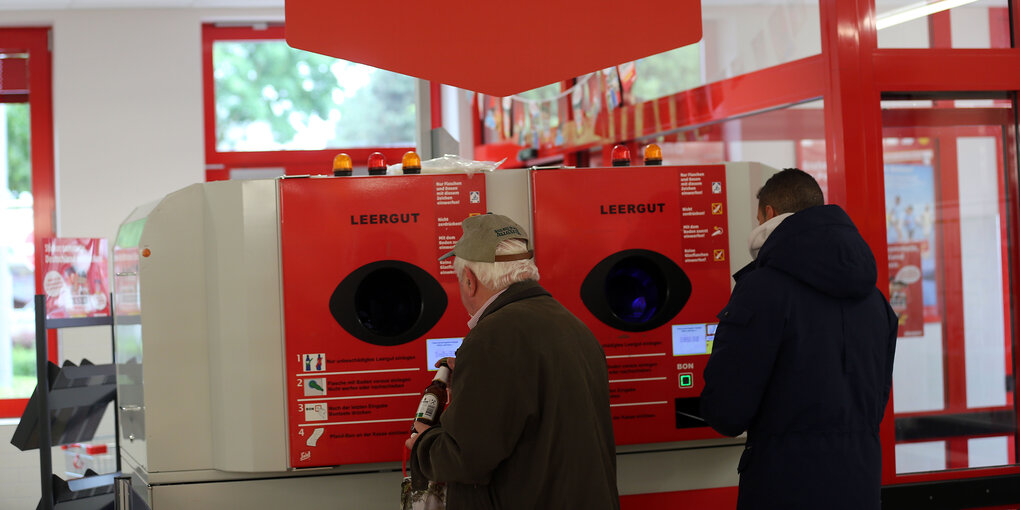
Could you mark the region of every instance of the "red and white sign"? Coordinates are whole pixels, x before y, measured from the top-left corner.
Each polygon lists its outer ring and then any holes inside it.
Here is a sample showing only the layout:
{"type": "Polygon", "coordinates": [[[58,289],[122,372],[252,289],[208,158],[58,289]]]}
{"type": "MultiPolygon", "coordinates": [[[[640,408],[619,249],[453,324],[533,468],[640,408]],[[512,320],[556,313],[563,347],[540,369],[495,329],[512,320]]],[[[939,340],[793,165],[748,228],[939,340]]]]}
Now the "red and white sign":
{"type": "Polygon", "coordinates": [[[44,240],[43,269],[43,286],[46,299],[46,318],[67,318],[101,316],[109,316],[109,291],[107,262],[108,258],[107,243],[105,239],[85,238],[49,238],[44,240]]]}
{"type": "Polygon", "coordinates": [[[890,298],[890,304],[897,316],[899,324],[898,337],[924,336],[924,311],[921,260],[923,242],[907,242],[905,243],[888,243],[890,298]]]}
{"type": "Polygon", "coordinates": [[[591,328],[607,355],[616,444],[634,444],[719,437],[707,427],[681,428],[678,424],[685,405],[694,405],[704,385],[702,374],[711,350],[718,312],[726,305],[730,290],[725,171],[722,165],[705,166],[571,169],[536,171],[533,175],[534,234],[537,264],[543,276],[542,286],[591,328]],[[615,252],[637,248],[662,254],[679,266],[690,280],[693,294],[676,316],[655,329],[637,332],[622,331],[603,323],[584,305],[579,289],[591,269],[615,252]],[[566,246],[583,246],[583,249],[562,249],[566,246]],[[647,204],[632,209],[628,204],[647,204]]]}
{"type": "Polygon", "coordinates": [[[462,233],[460,222],[469,215],[485,213],[485,176],[456,174],[331,178],[284,179],[280,181],[281,247],[286,354],[288,445],[292,468],[399,461],[422,392],[432,379],[426,344],[431,339],[450,341],[466,334],[468,316],[461,306],[452,261],[438,262],[438,257],[451,249],[462,233]],[[438,281],[447,296],[447,312],[421,337],[399,345],[377,345],[361,340],[344,329],[330,312],[330,299],[339,283],[360,267],[379,261],[398,261],[419,267],[438,281]]]}

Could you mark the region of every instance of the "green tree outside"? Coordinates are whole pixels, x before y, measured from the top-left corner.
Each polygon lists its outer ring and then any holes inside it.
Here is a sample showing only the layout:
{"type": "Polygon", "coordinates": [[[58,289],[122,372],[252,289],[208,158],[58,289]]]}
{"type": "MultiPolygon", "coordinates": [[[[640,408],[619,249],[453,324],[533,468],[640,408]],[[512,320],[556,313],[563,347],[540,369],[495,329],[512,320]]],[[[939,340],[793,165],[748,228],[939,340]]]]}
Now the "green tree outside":
{"type": "Polygon", "coordinates": [[[283,41],[234,42],[216,42],[213,48],[216,113],[216,129],[217,149],[225,151],[237,150],[245,128],[261,123],[269,128],[274,145],[249,150],[315,149],[338,147],[379,146],[413,144],[415,123],[414,104],[414,78],[291,48],[283,41]],[[300,131],[308,129],[332,129],[324,146],[300,146],[294,142],[300,131]]]}
{"type": "Polygon", "coordinates": [[[8,165],[8,188],[16,196],[24,192],[31,192],[31,170],[29,105],[25,103],[8,103],[3,106],[6,113],[6,122],[8,165]]]}
{"type": "Polygon", "coordinates": [[[632,91],[637,101],[647,101],[670,95],[702,85],[700,73],[701,64],[700,49],[700,43],[698,43],[657,54],[638,60],[636,64],[637,75],[632,91]]]}

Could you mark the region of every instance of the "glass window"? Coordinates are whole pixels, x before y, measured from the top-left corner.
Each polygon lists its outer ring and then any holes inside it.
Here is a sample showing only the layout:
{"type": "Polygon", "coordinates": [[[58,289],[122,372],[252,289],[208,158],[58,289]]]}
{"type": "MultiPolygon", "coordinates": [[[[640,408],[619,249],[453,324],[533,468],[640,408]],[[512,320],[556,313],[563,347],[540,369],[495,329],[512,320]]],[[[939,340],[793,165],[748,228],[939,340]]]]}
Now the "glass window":
{"type": "Polygon", "coordinates": [[[821,37],[819,5],[817,0],[798,0],[778,2],[767,0],[756,0],[737,2],[718,0],[703,0],[702,5],[703,29],[703,41],[702,84],[714,82],[796,60],[821,53],[821,37]]]}
{"type": "Polygon", "coordinates": [[[698,43],[679,48],[637,60],[635,64],[635,74],[632,87],[633,101],[638,102],[651,100],[670,95],[702,85],[704,81],[701,71],[701,44],[698,43]]]}
{"type": "Polygon", "coordinates": [[[1007,178],[1016,174],[1014,138],[1006,135],[1015,123],[1012,103],[999,96],[980,100],[947,98],[883,101],[883,153],[885,168],[885,202],[889,265],[890,301],[899,318],[899,335],[893,381],[897,473],[905,473],[1016,464],[1016,406],[1014,396],[1014,349],[1012,340],[1011,253],[1010,232],[1017,218],[1007,213],[1007,178]]]}
{"type": "MultiPolygon", "coordinates": [[[[34,220],[30,142],[29,104],[25,102],[11,103],[0,102],[0,225],[4,225],[0,232],[0,399],[28,398],[35,387],[35,322],[34,307],[35,279],[34,220]]],[[[0,55],[0,72],[11,67],[11,60],[18,60],[18,67],[24,68],[28,55],[0,55]]]]}
{"type": "MultiPolygon", "coordinates": [[[[512,122],[497,123],[493,109],[489,110],[484,122],[484,136],[486,140],[512,139],[517,145],[536,147],[548,147],[561,144],[562,140],[559,136],[560,117],[561,113],[560,104],[567,96],[560,83],[554,83],[504,98],[488,98],[494,104],[504,109],[512,122]]],[[[487,100],[484,96],[480,96],[483,103],[487,100]]]]}
{"type": "Polygon", "coordinates": [[[1009,8],[1007,0],[968,0],[919,2],[914,0],[875,0],[878,47],[892,48],[1011,48],[1010,35],[1009,8]]]}
{"type": "Polygon", "coordinates": [[[215,95],[215,147],[218,152],[250,151],[317,150],[336,148],[413,146],[415,125],[414,79],[408,76],[291,48],[282,40],[218,40],[213,43],[213,59],[215,95]]]}
{"type": "MultiPolygon", "coordinates": [[[[583,147],[629,139],[633,132],[620,133],[612,118],[622,107],[637,105],[731,78],[812,56],[821,53],[820,13],[817,0],[798,0],[779,2],[771,0],[750,0],[736,3],[718,0],[703,0],[702,5],[703,37],[700,42],[608,68],[579,77],[569,90],[550,89],[550,93],[540,93],[545,87],[521,95],[505,98],[479,96],[478,117],[483,127],[482,141],[486,144],[512,142],[537,149],[554,149],[558,147],[583,147]]],[[[634,111],[644,111],[638,105],[634,111]]]]}
{"type": "Polygon", "coordinates": [[[815,100],[806,103],[715,123],[640,141],[641,145],[654,142],[661,146],[664,165],[712,164],[727,161],[750,161],[759,162],[778,169],[796,167],[813,174],[827,197],[826,157],[823,100],[815,100]]]}

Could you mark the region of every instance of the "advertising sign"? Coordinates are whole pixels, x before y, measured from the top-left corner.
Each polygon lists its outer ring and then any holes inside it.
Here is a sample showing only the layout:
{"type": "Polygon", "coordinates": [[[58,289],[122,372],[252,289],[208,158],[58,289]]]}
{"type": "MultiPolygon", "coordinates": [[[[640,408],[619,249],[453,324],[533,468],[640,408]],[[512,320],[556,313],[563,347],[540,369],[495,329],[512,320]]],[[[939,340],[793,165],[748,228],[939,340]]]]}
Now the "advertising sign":
{"type": "Polygon", "coordinates": [[[107,262],[108,258],[107,243],[105,239],[85,238],[48,238],[44,240],[43,269],[43,285],[46,298],[47,319],[101,316],[109,316],[109,291],[107,262]]]}
{"type": "Polygon", "coordinates": [[[890,243],[888,246],[890,298],[890,304],[897,315],[899,324],[898,337],[924,336],[924,310],[921,267],[922,261],[921,253],[924,243],[914,242],[906,243],[890,243]]]}
{"type": "Polygon", "coordinates": [[[929,164],[885,164],[884,168],[887,238],[890,248],[890,260],[892,256],[892,245],[904,243],[917,243],[920,249],[921,286],[924,314],[929,322],[937,322],[939,315],[938,294],[936,284],[936,275],[938,271],[934,248],[938,245],[936,222],[936,209],[934,175],[933,167],[929,164]]]}

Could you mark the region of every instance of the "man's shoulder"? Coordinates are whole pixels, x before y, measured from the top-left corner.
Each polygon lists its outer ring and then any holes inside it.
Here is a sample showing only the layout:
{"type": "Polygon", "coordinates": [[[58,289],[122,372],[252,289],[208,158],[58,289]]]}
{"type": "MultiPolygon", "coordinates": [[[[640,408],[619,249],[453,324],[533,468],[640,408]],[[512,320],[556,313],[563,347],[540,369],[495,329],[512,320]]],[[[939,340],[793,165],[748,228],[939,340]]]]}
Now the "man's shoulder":
{"type": "Polygon", "coordinates": [[[737,287],[744,287],[755,288],[763,286],[782,286],[791,285],[795,279],[791,276],[782,271],[767,265],[750,267],[746,266],[739,273],[739,279],[735,278],[737,287]]]}

